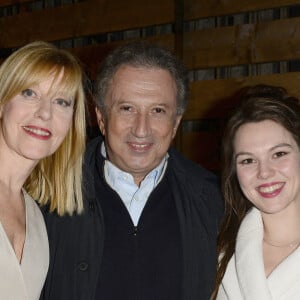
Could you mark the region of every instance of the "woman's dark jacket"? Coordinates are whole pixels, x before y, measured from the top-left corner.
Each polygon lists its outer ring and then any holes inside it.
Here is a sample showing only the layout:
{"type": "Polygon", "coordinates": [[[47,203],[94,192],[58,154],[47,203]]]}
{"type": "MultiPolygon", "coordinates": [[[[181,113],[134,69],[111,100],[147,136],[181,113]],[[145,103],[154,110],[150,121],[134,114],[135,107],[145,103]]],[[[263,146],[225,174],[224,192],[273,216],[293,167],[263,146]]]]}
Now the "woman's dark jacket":
{"type": "MultiPolygon", "coordinates": [[[[83,173],[84,189],[85,212],[81,215],[60,217],[53,213],[49,213],[45,207],[43,211],[49,236],[50,250],[50,267],[41,299],[62,300],[93,300],[96,287],[100,275],[100,267],[103,248],[104,226],[101,208],[97,202],[95,194],[94,173],[96,162],[96,155],[100,155],[99,150],[102,139],[97,137],[88,145],[85,157],[83,173]]],[[[182,240],[183,266],[182,300],[208,300],[214,283],[216,264],[216,245],[218,225],[222,214],[222,204],[219,186],[216,176],[185,158],[171,148],[169,155],[168,168],[171,168],[172,175],[170,184],[174,197],[178,214],[182,240]]]]}

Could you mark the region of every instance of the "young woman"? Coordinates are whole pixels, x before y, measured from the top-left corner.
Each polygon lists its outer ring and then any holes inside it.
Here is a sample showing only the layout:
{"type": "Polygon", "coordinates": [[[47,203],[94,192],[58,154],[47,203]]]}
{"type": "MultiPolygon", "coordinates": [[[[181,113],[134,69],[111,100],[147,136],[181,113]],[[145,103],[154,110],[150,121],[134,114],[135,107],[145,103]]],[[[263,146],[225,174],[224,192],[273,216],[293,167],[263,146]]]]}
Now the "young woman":
{"type": "Polygon", "coordinates": [[[213,298],[219,299],[242,300],[240,299],[285,300],[299,299],[300,287],[300,136],[300,103],[298,99],[288,96],[283,88],[259,85],[248,89],[243,95],[241,103],[229,121],[223,142],[223,158],[224,162],[222,178],[224,196],[226,204],[226,211],[219,237],[219,254],[220,259],[217,277],[217,284],[213,298]]]}
{"type": "Polygon", "coordinates": [[[38,206],[33,199],[38,200],[42,204],[48,204],[52,210],[56,210],[60,215],[67,213],[80,212],[82,208],[81,183],[81,165],[85,142],[85,122],[84,99],[81,68],[76,59],[70,53],[43,42],[35,42],[25,46],[12,54],[0,67],[0,252],[0,299],[38,299],[47,273],[49,258],[49,251],[47,235],[42,215],[38,206]]]}

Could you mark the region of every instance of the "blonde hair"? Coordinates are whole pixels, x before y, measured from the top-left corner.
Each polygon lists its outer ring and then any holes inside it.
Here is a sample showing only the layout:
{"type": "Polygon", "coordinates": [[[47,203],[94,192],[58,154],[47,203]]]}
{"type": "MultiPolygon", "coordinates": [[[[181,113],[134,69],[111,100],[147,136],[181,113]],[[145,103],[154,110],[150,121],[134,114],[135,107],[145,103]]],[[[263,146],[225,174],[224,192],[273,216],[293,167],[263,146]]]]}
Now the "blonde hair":
{"type": "Polygon", "coordinates": [[[49,77],[49,75],[59,78],[59,74],[63,73],[63,77],[58,83],[53,85],[70,97],[74,98],[74,106],[72,124],[65,138],[60,146],[51,156],[41,159],[25,182],[24,187],[28,193],[42,205],[48,204],[51,212],[56,210],[59,215],[63,215],[67,213],[71,215],[75,212],[79,213],[83,211],[83,204],[81,184],[82,184],[82,158],[85,148],[85,135],[86,131],[85,112],[85,99],[83,87],[83,76],[81,68],[75,57],[65,50],[59,49],[53,45],[45,42],[38,41],[29,44],[16,51],[5,60],[0,67],[0,107],[9,101],[16,95],[26,88],[34,86],[38,84],[49,77]]]}

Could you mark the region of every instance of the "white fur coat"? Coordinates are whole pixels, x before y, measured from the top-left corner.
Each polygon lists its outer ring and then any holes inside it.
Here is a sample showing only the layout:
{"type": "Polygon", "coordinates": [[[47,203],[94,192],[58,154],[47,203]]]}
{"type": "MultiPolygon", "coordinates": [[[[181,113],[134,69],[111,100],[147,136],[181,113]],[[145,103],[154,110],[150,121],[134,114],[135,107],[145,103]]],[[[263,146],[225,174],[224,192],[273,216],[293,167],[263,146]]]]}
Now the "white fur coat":
{"type": "Polygon", "coordinates": [[[274,269],[267,279],[264,268],[262,244],[263,236],[263,225],[260,212],[256,208],[252,208],[243,221],[241,225],[238,233],[235,253],[229,263],[218,294],[217,300],[296,300],[300,300],[300,248],[296,250],[274,269]]]}

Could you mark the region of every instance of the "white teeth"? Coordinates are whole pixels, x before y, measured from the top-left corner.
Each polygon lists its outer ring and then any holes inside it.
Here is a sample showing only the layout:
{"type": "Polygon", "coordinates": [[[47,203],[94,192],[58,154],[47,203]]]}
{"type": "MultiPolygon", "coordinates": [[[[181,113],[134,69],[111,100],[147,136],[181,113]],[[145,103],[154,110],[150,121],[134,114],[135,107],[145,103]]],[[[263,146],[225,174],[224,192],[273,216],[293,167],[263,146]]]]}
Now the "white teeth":
{"type": "Polygon", "coordinates": [[[260,187],[259,190],[260,192],[267,193],[271,193],[275,191],[276,190],[281,188],[283,184],[277,183],[279,184],[271,185],[273,186],[264,187],[260,187]]]}
{"type": "Polygon", "coordinates": [[[50,134],[51,133],[38,129],[31,128],[24,126],[23,128],[27,131],[29,131],[38,135],[45,136],[49,136],[50,134]]]}
{"type": "Polygon", "coordinates": [[[147,145],[134,144],[133,146],[137,148],[143,148],[147,146],[147,145]]]}

